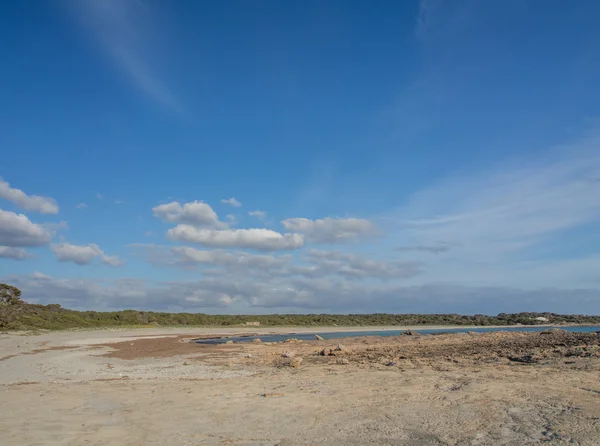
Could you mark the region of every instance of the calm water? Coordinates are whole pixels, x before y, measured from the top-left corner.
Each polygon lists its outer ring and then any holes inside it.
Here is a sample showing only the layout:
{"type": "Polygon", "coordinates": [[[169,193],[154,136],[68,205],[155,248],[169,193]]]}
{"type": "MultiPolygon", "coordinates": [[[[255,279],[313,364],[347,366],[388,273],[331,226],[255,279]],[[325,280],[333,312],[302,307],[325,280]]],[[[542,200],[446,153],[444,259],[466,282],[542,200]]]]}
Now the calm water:
{"type": "MultiPolygon", "coordinates": [[[[204,339],[195,342],[205,344],[215,344],[224,343],[229,340],[236,342],[250,342],[258,337],[264,342],[281,342],[291,338],[306,340],[314,340],[315,333],[326,339],[335,339],[348,337],[369,336],[397,336],[405,330],[386,330],[384,331],[357,331],[353,332],[305,333],[269,334],[254,336],[245,336],[204,339]]],[[[528,326],[521,327],[507,327],[503,328],[492,327],[470,328],[432,329],[425,329],[411,330],[422,334],[458,333],[473,332],[519,331],[524,332],[534,332],[547,330],[552,327],[528,326]]],[[[572,332],[600,332],[600,326],[581,326],[561,327],[556,327],[572,332]]]]}

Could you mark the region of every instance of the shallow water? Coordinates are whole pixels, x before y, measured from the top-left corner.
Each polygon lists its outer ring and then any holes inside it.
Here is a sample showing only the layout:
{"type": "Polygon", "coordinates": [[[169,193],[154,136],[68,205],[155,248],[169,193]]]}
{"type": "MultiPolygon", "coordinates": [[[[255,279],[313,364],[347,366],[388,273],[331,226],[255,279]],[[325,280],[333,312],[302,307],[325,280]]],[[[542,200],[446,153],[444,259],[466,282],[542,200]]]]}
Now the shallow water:
{"type": "MultiPolygon", "coordinates": [[[[336,332],[320,333],[317,331],[310,333],[263,334],[265,335],[249,336],[227,337],[197,340],[196,343],[207,344],[220,344],[230,340],[237,342],[250,342],[259,337],[263,342],[281,342],[291,338],[302,340],[315,340],[315,334],[321,335],[324,339],[334,339],[350,337],[369,336],[399,336],[404,330],[397,330],[370,331],[336,332]]],[[[543,326],[524,326],[520,327],[490,327],[468,328],[425,329],[411,330],[420,334],[462,333],[471,332],[496,332],[500,331],[515,332],[535,332],[547,330],[553,327],[543,326]]],[[[600,332],[600,326],[555,326],[558,328],[571,332],[600,332]]]]}

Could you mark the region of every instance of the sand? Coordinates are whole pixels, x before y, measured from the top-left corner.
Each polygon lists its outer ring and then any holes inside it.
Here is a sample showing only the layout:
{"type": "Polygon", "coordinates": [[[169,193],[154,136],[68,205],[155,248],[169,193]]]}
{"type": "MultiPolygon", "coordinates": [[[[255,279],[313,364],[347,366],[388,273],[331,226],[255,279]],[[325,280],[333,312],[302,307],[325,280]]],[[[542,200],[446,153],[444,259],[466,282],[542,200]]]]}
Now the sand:
{"type": "MultiPolygon", "coordinates": [[[[367,444],[406,445],[496,445],[557,444],[600,445],[600,335],[578,335],[558,332],[549,334],[508,333],[350,338],[337,341],[201,345],[191,343],[187,340],[209,335],[281,332],[305,332],[311,329],[269,329],[255,327],[240,329],[186,329],[110,330],[0,335],[0,445],[363,445],[367,444]],[[290,366],[292,359],[304,358],[298,369],[290,366]],[[341,350],[334,350],[341,341],[341,350]]],[[[333,327],[316,332],[340,331],[346,328],[333,327]]]]}

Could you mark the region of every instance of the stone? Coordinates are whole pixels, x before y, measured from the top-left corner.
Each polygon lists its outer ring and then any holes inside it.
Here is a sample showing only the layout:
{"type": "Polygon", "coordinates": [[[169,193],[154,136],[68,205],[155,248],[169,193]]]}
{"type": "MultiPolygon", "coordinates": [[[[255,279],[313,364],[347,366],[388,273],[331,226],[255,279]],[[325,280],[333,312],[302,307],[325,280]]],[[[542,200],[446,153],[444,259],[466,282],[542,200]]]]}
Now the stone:
{"type": "Polygon", "coordinates": [[[345,351],[346,349],[344,345],[340,344],[338,344],[334,350],[335,351],[345,351]]]}
{"type": "Polygon", "coordinates": [[[349,360],[345,358],[337,358],[336,360],[336,364],[341,365],[345,365],[349,364],[349,360]]]}
{"type": "Polygon", "coordinates": [[[234,341],[230,340],[229,340],[224,343],[226,344],[234,344],[234,341]]]}
{"type": "Polygon", "coordinates": [[[301,357],[297,357],[293,359],[290,364],[292,368],[299,368],[303,361],[303,358],[301,357]]]}
{"type": "Polygon", "coordinates": [[[319,354],[322,356],[332,356],[333,354],[333,352],[331,348],[325,348],[321,350],[319,354]]]}
{"type": "Polygon", "coordinates": [[[293,358],[295,357],[295,353],[291,351],[284,351],[281,356],[284,358],[293,358]]]}
{"type": "Polygon", "coordinates": [[[386,366],[391,367],[396,366],[397,364],[397,362],[393,361],[391,361],[387,363],[386,366]]]}
{"type": "Polygon", "coordinates": [[[260,338],[256,338],[255,340],[254,338],[252,342],[255,343],[262,343],[261,339],[260,338]]]}
{"type": "Polygon", "coordinates": [[[321,336],[316,334],[314,335],[316,340],[323,341],[326,339],[321,336]]]}

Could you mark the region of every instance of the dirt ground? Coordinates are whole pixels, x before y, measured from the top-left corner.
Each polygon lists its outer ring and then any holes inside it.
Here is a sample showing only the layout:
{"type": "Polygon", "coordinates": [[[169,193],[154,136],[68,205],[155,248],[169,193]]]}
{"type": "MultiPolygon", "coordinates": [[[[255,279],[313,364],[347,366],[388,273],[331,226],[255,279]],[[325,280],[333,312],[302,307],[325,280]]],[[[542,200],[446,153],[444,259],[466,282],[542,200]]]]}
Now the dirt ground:
{"type": "Polygon", "coordinates": [[[201,345],[189,340],[211,335],[210,330],[182,330],[156,329],[149,331],[111,331],[0,335],[0,445],[470,445],[600,445],[600,335],[550,331],[542,333],[499,333],[347,338],[337,341],[319,341],[201,345]]]}

